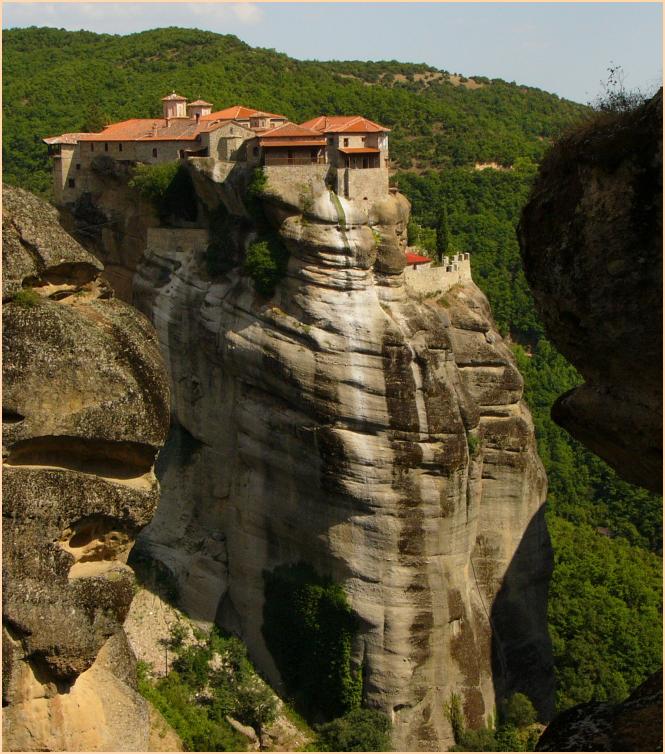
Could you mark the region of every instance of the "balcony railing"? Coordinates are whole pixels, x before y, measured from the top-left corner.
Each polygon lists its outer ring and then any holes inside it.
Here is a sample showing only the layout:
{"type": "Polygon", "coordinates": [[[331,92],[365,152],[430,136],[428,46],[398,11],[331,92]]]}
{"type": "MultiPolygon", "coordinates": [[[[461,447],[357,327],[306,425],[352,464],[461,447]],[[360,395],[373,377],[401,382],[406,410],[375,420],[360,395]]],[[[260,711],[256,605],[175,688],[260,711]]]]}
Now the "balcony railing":
{"type": "Polygon", "coordinates": [[[272,157],[266,156],[264,160],[265,166],[298,166],[305,165],[326,164],[326,159],[324,156],[315,158],[307,157],[272,157]]]}

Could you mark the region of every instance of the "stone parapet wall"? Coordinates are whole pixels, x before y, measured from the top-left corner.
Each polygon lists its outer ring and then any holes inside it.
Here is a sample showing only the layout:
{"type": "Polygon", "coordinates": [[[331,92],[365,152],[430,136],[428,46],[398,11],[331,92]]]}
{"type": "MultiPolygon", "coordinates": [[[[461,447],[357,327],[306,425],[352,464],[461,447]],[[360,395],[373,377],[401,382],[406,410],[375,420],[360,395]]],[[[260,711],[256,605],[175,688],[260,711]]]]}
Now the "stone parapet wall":
{"type": "Polygon", "coordinates": [[[208,231],[205,229],[191,228],[147,228],[147,248],[154,252],[161,253],[188,252],[194,250],[203,250],[207,247],[208,241],[208,231]]]}
{"type": "Polygon", "coordinates": [[[350,168],[337,168],[337,174],[336,191],[338,195],[351,199],[362,199],[375,200],[389,194],[389,174],[387,169],[381,168],[356,169],[350,168]]]}
{"type": "Polygon", "coordinates": [[[444,292],[456,284],[471,281],[470,254],[464,253],[445,258],[440,266],[423,268],[419,266],[408,266],[404,269],[405,283],[410,293],[421,295],[431,295],[444,292]]]}
{"type": "Polygon", "coordinates": [[[327,164],[310,164],[306,165],[282,166],[264,166],[263,170],[267,180],[267,187],[268,193],[282,194],[294,191],[298,194],[310,195],[313,189],[315,194],[320,193],[321,188],[325,186],[331,166],[327,164]]]}

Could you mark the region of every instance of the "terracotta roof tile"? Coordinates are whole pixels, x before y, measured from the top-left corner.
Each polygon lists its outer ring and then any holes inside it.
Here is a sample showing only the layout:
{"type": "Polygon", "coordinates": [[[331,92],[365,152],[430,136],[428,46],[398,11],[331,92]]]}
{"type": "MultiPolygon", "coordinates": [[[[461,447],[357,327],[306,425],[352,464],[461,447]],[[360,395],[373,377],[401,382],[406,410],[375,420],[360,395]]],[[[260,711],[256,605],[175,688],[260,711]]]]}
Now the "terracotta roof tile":
{"type": "Polygon", "coordinates": [[[432,259],[410,252],[406,252],[406,258],[407,264],[420,264],[432,262],[432,259]]]}
{"type": "Polygon", "coordinates": [[[380,154],[380,150],[377,148],[369,148],[365,147],[357,148],[351,148],[347,147],[341,148],[340,146],[339,151],[345,154],[380,154]]]}
{"type": "Polygon", "coordinates": [[[174,90],[171,94],[166,96],[162,98],[162,101],[185,101],[188,99],[187,98],[177,94],[176,94],[174,90]]]}
{"type": "Polygon", "coordinates": [[[319,116],[300,125],[316,130],[322,133],[358,133],[389,132],[390,129],[361,116],[356,115],[352,116],[319,116]]]}
{"type": "Polygon", "coordinates": [[[90,134],[79,132],[72,133],[67,133],[57,136],[43,138],[42,141],[49,145],[58,144],[68,144],[75,145],[79,141],[82,136],[86,136],[90,134]]]}
{"type": "Polygon", "coordinates": [[[322,144],[326,142],[321,133],[309,128],[304,127],[290,122],[288,122],[283,125],[261,133],[261,139],[297,137],[320,140],[322,144]]]}
{"type": "Polygon", "coordinates": [[[261,147],[287,147],[291,148],[306,147],[321,147],[325,146],[325,141],[319,140],[301,140],[301,139],[289,141],[290,140],[265,140],[261,139],[259,143],[261,147]]]}
{"type": "Polygon", "coordinates": [[[208,106],[213,107],[212,103],[207,102],[201,99],[188,103],[187,107],[198,106],[208,106]]]}

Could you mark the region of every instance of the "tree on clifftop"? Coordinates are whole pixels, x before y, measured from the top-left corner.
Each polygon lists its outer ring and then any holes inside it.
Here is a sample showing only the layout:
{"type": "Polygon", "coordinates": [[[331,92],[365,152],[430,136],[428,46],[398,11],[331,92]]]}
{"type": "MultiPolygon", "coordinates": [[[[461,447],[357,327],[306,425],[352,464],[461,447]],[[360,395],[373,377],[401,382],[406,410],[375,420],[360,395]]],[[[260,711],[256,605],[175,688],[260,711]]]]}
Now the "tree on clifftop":
{"type": "Polygon", "coordinates": [[[447,206],[444,201],[436,230],[436,251],[438,260],[440,263],[449,252],[451,247],[451,240],[449,227],[447,206]]]}

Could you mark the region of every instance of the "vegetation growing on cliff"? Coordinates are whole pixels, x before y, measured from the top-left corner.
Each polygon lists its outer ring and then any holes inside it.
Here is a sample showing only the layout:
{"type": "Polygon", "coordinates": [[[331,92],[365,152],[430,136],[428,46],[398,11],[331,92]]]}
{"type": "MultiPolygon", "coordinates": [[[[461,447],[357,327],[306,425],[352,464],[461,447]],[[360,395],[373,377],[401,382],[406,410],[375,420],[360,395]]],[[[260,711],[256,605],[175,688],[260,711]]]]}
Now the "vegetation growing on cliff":
{"type": "Polygon", "coordinates": [[[328,720],[341,716],[360,706],[362,697],[362,675],[360,669],[354,667],[351,657],[352,640],[357,630],[356,619],[340,586],[318,575],[311,566],[302,563],[292,566],[282,566],[265,575],[265,600],[262,631],[266,642],[289,692],[294,698],[297,706],[309,718],[321,716],[328,720]]]}
{"type": "Polygon", "coordinates": [[[358,752],[391,751],[390,734],[390,721],[386,715],[375,710],[356,708],[341,717],[330,722],[316,726],[317,736],[315,743],[316,751],[351,751],[358,752]]]}
{"type": "Polygon", "coordinates": [[[139,692],[153,703],[179,735],[188,751],[240,751],[246,748],[247,740],[230,726],[226,717],[231,717],[258,730],[275,719],[277,710],[275,694],[257,676],[247,658],[245,647],[237,638],[223,636],[215,627],[208,637],[191,644],[183,643],[184,635],[175,624],[168,647],[174,654],[171,672],[156,681],[152,680],[145,664],[139,664],[139,692]]]}
{"type": "Polygon", "coordinates": [[[285,276],[288,263],[288,252],[277,234],[269,233],[249,246],[244,263],[245,269],[254,282],[254,286],[257,292],[265,296],[272,296],[278,283],[285,276]]]}
{"type": "Polygon", "coordinates": [[[129,181],[129,186],[145,198],[152,202],[163,223],[174,217],[191,221],[196,219],[197,213],[196,196],[189,172],[178,162],[155,164],[137,164],[134,168],[132,177],[129,181]]]}
{"type": "Polygon", "coordinates": [[[490,751],[494,752],[511,751],[533,751],[544,726],[536,723],[536,712],[529,698],[518,692],[508,699],[500,710],[499,718],[495,727],[492,720],[487,727],[476,729],[467,728],[460,695],[453,691],[446,705],[445,713],[451,725],[455,744],[450,751],[490,751]]]}

